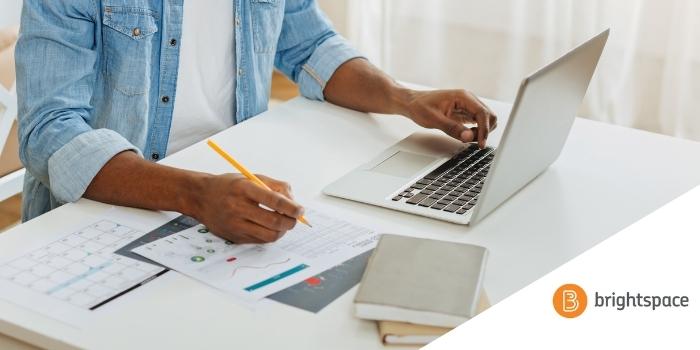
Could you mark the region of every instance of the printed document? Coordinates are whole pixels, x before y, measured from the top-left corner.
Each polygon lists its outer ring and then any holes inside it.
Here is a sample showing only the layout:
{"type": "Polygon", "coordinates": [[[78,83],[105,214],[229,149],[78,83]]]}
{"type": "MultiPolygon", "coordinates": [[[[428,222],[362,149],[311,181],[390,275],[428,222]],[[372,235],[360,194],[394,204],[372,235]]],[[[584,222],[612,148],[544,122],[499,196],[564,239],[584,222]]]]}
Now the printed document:
{"type": "Polygon", "coordinates": [[[204,225],[197,225],[188,229],[134,249],[133,252],[182,273],[240,299],[244,302],[255,301],[286,288],[326,270],[375,247],[379,235],[374,231],[345,221],[313,209],[307,210],[306,217],[314,227],[298,224],[277,242],[266,244],[235,244],[213,235],[204,225]]]}

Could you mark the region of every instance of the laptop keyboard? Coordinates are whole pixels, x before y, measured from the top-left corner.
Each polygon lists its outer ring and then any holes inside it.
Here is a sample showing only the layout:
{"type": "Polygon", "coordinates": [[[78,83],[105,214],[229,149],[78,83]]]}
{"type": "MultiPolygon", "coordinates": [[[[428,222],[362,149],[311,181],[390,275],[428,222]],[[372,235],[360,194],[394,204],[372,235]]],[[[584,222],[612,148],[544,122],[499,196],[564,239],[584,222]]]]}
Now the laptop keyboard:
{"type": "Polygon", "coordinates": [[[419,206],[462,215],[468,212],[476,203],[494,156],[494,148],[479,149],[475,144],[471,145],[391,199],[394,201],[403,202],[409,205],[419,206]]]}

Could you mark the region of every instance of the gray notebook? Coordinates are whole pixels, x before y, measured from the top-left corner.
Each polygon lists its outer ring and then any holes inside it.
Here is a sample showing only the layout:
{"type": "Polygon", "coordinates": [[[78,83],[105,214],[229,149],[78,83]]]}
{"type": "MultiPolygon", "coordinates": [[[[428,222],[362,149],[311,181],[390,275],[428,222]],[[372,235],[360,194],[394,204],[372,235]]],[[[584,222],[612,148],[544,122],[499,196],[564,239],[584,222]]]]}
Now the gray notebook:
{"type": "Polygon", "coordinates": [[[481,287],[488,253],[486,248],[473,245],[384,234],[381,238],[367,266],[355,299],[355,315],[362,319],[396,321],[444,327],[455,327],[471,318],[477,313],[478,298],[481,287]]]}

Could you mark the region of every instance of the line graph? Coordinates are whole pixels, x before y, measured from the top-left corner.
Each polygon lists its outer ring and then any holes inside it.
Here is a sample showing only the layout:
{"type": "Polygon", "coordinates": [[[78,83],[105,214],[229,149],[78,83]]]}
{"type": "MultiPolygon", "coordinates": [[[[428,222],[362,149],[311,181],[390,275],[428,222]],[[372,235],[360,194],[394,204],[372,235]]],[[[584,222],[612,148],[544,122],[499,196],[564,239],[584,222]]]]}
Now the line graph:
{"type": "Polygon", "coordinates": [[[285,264],[289,262],[292,258],[286,258],[285,260],[281,261],[272,262],[267,264],[263,266],[245,265],[239,266],[233,269],[229,277],[233,278],[238,271],[244,269],[252,269],[263,270],[268,268],[272,266],[285,264]]]}

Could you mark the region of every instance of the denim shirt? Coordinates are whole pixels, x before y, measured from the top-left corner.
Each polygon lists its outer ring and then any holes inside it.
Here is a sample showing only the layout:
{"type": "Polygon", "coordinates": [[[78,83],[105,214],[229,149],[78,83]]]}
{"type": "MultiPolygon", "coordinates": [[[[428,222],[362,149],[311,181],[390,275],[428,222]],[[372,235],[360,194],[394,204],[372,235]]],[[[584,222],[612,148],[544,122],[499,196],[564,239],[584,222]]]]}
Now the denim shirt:
{"type": "MultiPolygon", "coordinates": [[[[22,13],[20,35],[16,50],[20,157],[26,168],[23,202],[23,220],[31,219],[64,203],[77,201],[106,162],[121,151],[132,150],[155,162],[165,156],[175,99],[184,0],[25,0],[22,13]]],[[[360,55],[336,32],[313,0],[233,0],[236,56],[235,122],[241,122],[266,110],[274,66],[298,84],[303,96],[323,101],[324,86],[339,65],[360,55]]]]}

